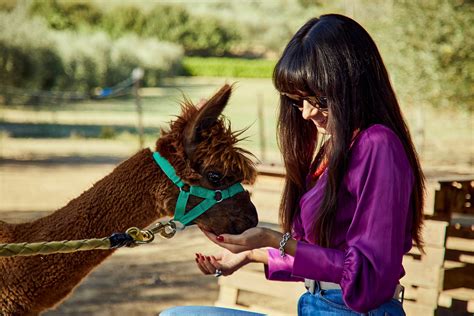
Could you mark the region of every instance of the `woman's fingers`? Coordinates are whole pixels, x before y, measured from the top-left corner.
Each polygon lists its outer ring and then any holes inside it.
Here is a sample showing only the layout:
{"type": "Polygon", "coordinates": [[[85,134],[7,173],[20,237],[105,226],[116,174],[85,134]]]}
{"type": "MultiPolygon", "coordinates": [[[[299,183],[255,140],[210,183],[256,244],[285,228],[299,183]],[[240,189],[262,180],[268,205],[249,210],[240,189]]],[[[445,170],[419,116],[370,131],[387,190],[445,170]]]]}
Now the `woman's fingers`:
{"type": "Polygon", "coordinates": [[[208,257],[204,257],[203,259],[203,263],[206,268],[210,273],[214,274],[216,269],[215,268],[210,262],[210,258],[208,257]]]}
{"type": "Polygon", "coordinates": [[[198,267],[201,272],[206,275],[210,274],[207,270],[202,264],[200,259],[198,258],[195,259],[198,267]]]}
{"type": "Polygon", "coordinates": [[[203,273],[207,275],[210,274],[215,274],[215,271],[221,267],[216,258],[215,257],[205,256],[201,254],[196,254],[196,261],[198,265],[198,267],[203,273]]]}
{"type": "Polygon", "coordinates": [[[218,242],[217,237],[214,233],[201,229],[201,230],[206,236],[206,237],[215,243],[219,245],[219,240],[218,242]]]}
{"type": "Polygon", "coordinates": [[[218,236],[211,232],[204,230],[201,231],[212,241],[217,244],[221,246],[225,243],[226,244],[232,244],[241,245],[243,241],[241,234],[240,235],[222,234],[218,236]]]}
{"type": "Polygon", "coordinates": [[[242,251],[250,249],[246,246],[242,246],[239,241],[242,239],[241,235],[236,235],[224,234],[217,236],[211,232],[210,232],[203,230],[201,231],[213,242],[219,246],[225,248],[234,253],[238,253],[242,251]]]}
{"type": "Polygon", "coordinates": [[[196,261],[200,270],[205,274],[207,275],[209,274],[213,274],[215,271],[213,269],[209,269],[205,262],[205,257],[201,254],[196,254],[196,261]]]}

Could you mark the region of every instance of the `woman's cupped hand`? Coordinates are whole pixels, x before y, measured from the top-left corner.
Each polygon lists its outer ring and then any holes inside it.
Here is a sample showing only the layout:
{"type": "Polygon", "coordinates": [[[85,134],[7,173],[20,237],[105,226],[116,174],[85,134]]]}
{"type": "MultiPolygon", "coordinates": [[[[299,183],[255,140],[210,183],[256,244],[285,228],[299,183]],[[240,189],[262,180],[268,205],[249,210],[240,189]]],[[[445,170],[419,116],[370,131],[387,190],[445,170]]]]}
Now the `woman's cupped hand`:
{"type": "Polygon", "coordinates": [[[235,254],[225,249],[218,255],[214,256],[206,256],[200,253],[196,253],[196,257],[195,259],[198,267],[202,273],[208,275],[215,274],[217,270],[220,270],[224,276],[230,275],[239,269],[243,266],[250,262],[249,255],[251,251],[246,251],[235,254]]]}
{"type": "Polygon", "coordinates": [[[196,253],[196,262],[200,270],[205,274],[215,274],[216,270],[220,270],[224,276],[232,274],[243,266],[251,262],[259,262],[266,263],[267,257],[265,247],[277,247],[282,234],[279,232],[260,227],[257,227],[249,229],[238,235],[224,234],[217,236],[211,232],[203,230],[203,233],[212,241],[224,249],[219,255],[213,256],[207,256],[200,253],[196,253]]]}

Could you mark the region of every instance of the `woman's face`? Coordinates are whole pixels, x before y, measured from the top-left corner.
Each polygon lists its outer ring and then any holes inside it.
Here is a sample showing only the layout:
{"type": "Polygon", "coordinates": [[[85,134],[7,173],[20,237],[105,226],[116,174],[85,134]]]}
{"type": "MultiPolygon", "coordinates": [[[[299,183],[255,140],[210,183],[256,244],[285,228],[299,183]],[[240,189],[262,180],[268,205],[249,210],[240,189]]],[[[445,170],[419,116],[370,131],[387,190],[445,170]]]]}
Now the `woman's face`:
{"type": "Polygon", "coordinates": [[[306,120],[310,120],[317,126],[318,132],[323,134],[327,134],[327,129],[328,118],[329,112],[326,104],[322,104],[321,98],[301,94],[301,95],[290,94],[282,92],[281,94],[289,98],[291,102],[293,107],[300,111],[302,116],[306,120]]]}

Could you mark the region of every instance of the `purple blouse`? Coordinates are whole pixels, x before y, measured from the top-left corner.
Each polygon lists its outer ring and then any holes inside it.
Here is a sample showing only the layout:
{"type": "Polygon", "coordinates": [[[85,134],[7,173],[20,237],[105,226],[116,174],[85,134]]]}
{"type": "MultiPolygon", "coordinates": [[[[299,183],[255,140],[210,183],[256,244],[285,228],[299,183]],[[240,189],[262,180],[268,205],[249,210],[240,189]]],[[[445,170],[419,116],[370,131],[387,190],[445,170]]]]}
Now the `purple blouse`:
{"type": "Polygon", "coordinates": [[[284,281],[301,281],[305,278],[340,284],[345,304],[357,312],[366,312],[379,306],[391,298],[400,279],[405,274],[402,264],[402,256],[412,248],[411,230],[412,215],[411,196],[414,180],[414,176],[402,143],[393,131],[382,125],[374,125],[359,133],[350,150],[348,167],[338,194],[338,205],[332,242],[334,248],[324,248],[318,245],[314,235],[311,231],[311,223],[321,204],[327,179],[327,171],[323,173],[317,183],[304,194],[300,201],[300,212],[296,214],[293,226],[293,237],[298,241],[295,256],[286,256],[281,258],[277,249],[272,248],[268,250],[268,263],[265,267],[266,279],[284,281]]]}

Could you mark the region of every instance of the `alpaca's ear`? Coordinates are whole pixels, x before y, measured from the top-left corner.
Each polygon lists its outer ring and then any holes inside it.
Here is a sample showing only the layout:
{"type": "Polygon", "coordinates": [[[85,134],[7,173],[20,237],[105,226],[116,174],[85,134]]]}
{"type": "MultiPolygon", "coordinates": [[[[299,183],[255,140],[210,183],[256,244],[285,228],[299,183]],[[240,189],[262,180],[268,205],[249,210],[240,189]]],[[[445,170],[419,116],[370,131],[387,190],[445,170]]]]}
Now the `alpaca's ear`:
{"type": "Polygon", "coordinates": [[[189,158],[192,158],[193,153],[197,145],[200,141],[201,132],[211,127],[216,122],[226,106],[232,91],[232,86],[227,84],[226,84],[213,96],[203,105],[199,109],[196,116],[189,122],[185,130],[185,151],[189,158]]]}

